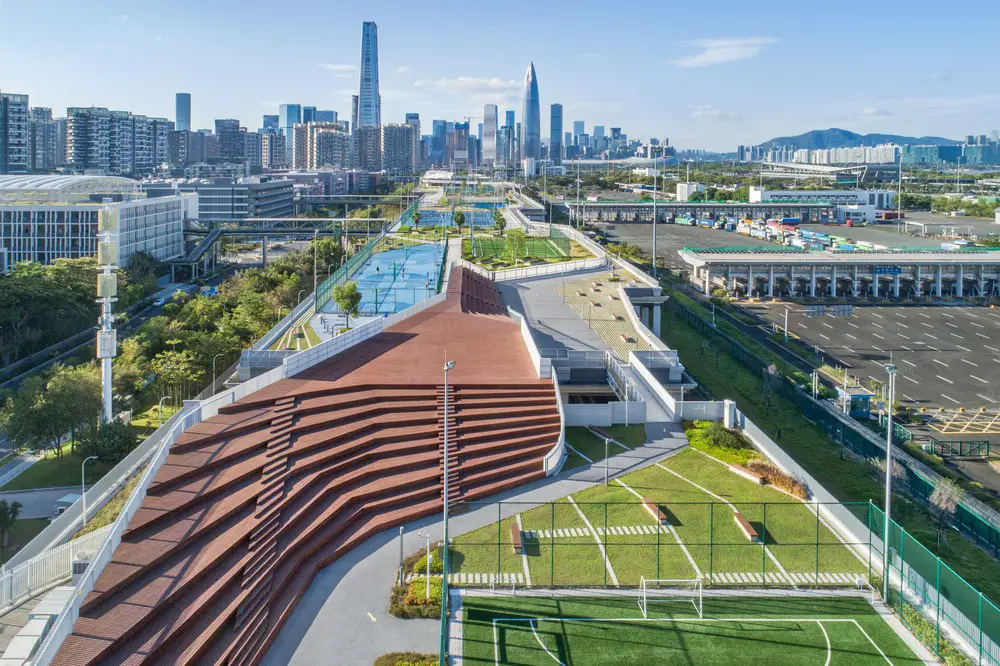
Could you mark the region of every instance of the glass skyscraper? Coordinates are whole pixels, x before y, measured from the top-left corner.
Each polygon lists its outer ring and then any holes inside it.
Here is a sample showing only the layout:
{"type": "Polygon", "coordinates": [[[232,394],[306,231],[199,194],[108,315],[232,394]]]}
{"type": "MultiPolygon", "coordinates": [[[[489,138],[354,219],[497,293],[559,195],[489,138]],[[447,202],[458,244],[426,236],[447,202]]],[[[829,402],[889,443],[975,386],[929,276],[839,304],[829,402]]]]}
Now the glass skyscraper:
{"type": "Polygon", "coordinates": [[[301,108],[301,104],[281,104],[279,107],[279,124],[280,130],[284,133],[286,144],[286,156],[292,156],[293,134],[292,130],[294,125],[302,122],[301,108]]]}
{"type": "Polygon", "coordinates": [[[188,93],[176,93],[175,100],[175,129],[181,131],[191,131],[191,95],[188,93]]]}
{"type": "Polygon", "coordinates": [[[377,127],[381,125],[378,62],[378,50],[377,25],[373,22],[363,22],[358,116],[357,127],[377,127]]]}
{"type": "Polygon", "coordinates": [[[549,153],[549,157],[555,165],[560,165],[562,158],[562,146],[563,108],[562,104],[557,103],[551,105],[550,128],[549,153]]]}
{"type": "Polygon", "coordinates": [[[486,104],[484,107],[484,116],[482,146],[482,156],[483,162],[490,165],[497,161],[497,135],[498,109],[496,104],[486,104]]]}
{"type": "Polygon", "coordinates": [[[520,159],[530,158],[539,159],[541,145],[540,106],[537,79],[533,62],[530,62],[524,79],[522,108],[522,125],[520,159]]]}

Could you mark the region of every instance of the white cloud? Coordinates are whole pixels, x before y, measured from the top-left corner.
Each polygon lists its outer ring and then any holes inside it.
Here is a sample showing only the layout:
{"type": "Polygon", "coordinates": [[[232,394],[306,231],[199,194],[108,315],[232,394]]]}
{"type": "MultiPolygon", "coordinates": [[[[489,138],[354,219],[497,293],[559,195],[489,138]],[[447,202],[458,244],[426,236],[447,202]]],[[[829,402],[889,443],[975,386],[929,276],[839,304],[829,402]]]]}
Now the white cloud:
{"type": "Polygon", "coordinates": [[[753,38],[720,38],[697,40],[685,43],[685,45],[700,48],[700,52],[669,61],[669,64],[681,67],[702,67],[748,59],[756,56],[769,45],[775,43],[776,39],[768,37],[755,37],[753,38]]]}
{"type": "Polygon", "coordinates": [[[893,112],[889,110],[880,108],[872,107],[869,106],[862,109],[860,113],[866,116],[888,116],[893,115],[893,112]]]}
{"type": "Polygon", "coordinates": [[[316,66],[329,71],[339,72],[348,71],[352,71],[356,69],[355,65],[345,64],[337,64],[325,63],[319,62],[321,63],[316,63],[316,66]]]}
{"type": "Polygon", "coordinates": [[[692,107],[693,111],[691,114],[692,119],[725,120],[736,118],[738,113],[721,109],[710,105],[700,105],[692,107]]]}
{"type": "Polygon", "coordinates": [[[407,66],[401,66],[397,68],[397,72],[400,73],[409,73],[411,70],[411,68],[407,66]]]}

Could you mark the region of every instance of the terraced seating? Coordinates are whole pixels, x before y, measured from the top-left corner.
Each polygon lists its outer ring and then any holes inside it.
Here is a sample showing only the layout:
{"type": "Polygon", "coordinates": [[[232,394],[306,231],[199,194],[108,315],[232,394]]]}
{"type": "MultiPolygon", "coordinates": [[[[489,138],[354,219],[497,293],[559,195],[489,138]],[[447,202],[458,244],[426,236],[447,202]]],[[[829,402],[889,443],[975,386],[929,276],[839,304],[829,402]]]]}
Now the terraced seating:
{"type": "Polygon", "coordinates": [[[83,664],[258,664],[318,571],[378,532],[440,512],[443,487],[443,363],[445,345],[456,366],[449,375],[448,414],[450,501],[459,502],[483,498],[544,477],[542,460],[559,439],[560,422],[552,383],[537,379],[517,325],[504,315],[503,303],[491,282],[458,268],[445,301],[298,376],[280,381],[220,410],[218,415],[190,429],[176,442],[95,587],[82,606],[80,616],[53,663],[63,666],[83,664]]]}

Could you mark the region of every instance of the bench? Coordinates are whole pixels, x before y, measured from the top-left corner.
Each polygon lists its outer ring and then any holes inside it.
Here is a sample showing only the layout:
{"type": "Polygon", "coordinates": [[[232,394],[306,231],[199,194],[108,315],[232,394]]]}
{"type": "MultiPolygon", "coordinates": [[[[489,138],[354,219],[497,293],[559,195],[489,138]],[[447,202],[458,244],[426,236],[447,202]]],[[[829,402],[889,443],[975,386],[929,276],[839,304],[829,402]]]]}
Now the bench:
{"type": "Polygon", "coordinates": [[[621,333],[620,336],[621,340],[625,343],[630,344],[635,342],[633,338],[624,333],[621,333]]]}
{"type": "Polygon", "coordinates": [[[736,464],[727,465],[731,471],[742,477],[762,485],[766,485],[766,479],[762,476],[743,466],[736,464]]]}
{"type": "Polygon", "coordinates": [[[751,542],[758,543],[760,542],[760,537],[756,530],[753,527],[740,512],[734,510],[734,519],[738,527],[751,542]]]}
{"type": "Polygon", "coordinates": [[[598,301],[590,301],[591,306],[594,307],[602,307],[600,302],[598,301]]]}
{"type": "Polygon", "coordinates": [[[512,522],[510,526],[511,528],[511,534],[512,546],[514,554],[523,554],[524,549],[521,530],[515,522],[512,522]]]}
{"type": "Polygon", "coordinates": [[[651,499],[647,498],[643,498],[642,502],[643,504],[643,508],[656,520],[659,525],[665,526],[669,526],[669,520],[666,514],[662,511],[657,503],[651,499]]]}
{"type": "Polygon", "coordinates": [[[592,281],[592,286],[595,287],[599,287],[603,286],[602,282],[598,281],[592,281]]]}

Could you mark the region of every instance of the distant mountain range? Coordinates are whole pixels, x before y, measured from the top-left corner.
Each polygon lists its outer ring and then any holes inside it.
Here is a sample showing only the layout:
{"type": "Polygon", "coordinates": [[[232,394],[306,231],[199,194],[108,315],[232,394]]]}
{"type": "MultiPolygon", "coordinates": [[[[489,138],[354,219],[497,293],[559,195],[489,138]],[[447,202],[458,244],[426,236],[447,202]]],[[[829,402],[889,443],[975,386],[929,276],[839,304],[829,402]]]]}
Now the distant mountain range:
{"type": "Polygon", "coordinates": [[[930,136],[916,137],[888,134],[859,134],[838,128],[831,128],[823,130],[814,130],[795,136],[778,137],[765,142],[761,145],[768,146],[794,146],[799,149],[824,149],[859,146],[873,146],[886,143],[891,143],[917,145],[958,145],[962,142],[940,137],[930,136]]]}

